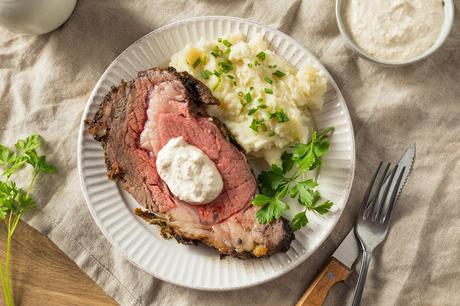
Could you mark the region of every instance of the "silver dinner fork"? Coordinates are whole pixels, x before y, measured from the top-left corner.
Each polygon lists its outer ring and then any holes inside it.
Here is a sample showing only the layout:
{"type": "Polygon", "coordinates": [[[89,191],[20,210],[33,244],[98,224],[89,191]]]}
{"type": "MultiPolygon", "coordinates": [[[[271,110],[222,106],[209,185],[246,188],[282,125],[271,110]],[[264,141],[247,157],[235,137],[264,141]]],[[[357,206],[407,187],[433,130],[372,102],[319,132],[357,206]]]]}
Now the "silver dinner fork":
{"type": "Polygon", "coordinates": [[[396,184],[393,184],[398,165],[392,171],[388,171],[391,165],[387,163],[382,173],[381,169],[384,163],[381,161],[367,189],[361,206],[359,215],[355,229],[355,233],[361,245],[362,251],[362,262],[352,304],[354,306],[360,305],[365,282],[373,250],[384,241],[388,233],[390,217],[392,212],[402,178],[406,169],[404,167],[397,178],[396,184]],[[378,180],[378,185],[374,184],[378,180]]]}

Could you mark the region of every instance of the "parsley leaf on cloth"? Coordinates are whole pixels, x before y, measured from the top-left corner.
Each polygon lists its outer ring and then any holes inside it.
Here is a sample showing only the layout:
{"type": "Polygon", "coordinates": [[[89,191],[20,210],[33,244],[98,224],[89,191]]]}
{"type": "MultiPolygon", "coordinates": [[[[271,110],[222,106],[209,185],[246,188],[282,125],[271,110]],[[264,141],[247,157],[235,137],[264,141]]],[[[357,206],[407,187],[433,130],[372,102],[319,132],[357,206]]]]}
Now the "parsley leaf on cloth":
{"type": "Polygon", "coordinates": [[[13,235],[21,217],[25,212],[35,207],[35,202],[30,193],[35,183],[37,176],[41,173],[52,173],[56,171],[55,167],[47,163],[45,156],[38,154],[37,150],[40,145],[40,136],[35,133],[24,139],[17,141],[13,150],[0,143],[0,220],[5,220],[7,227],[7,248],[6,257],[4,263],[0,265],[0,279],[2,286],[6,305],[10,306],[14,306],[10,273],[11,241],[13,235]],[[31,178],[28,187],[24,189],[20,187],[11,179],[12,175],[26,166],[27,164],[33,167],[31,178]]]}

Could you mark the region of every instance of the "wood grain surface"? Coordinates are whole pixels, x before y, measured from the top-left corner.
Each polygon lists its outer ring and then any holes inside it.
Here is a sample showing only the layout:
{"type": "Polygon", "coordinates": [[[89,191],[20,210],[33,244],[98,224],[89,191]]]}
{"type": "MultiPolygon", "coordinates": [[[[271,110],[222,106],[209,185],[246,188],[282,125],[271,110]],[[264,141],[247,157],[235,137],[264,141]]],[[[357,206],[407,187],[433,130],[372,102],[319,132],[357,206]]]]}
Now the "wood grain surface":
{"type": "Polygon", "coordinates": [[[345,266],[336,259],[332,257],[330,261],[324,268],[314,281],[309,286],[304,294],[299,300],[295,306],[322,306],[328,294],[330,289],[337,283],[345,280],[350,275],[351,271],[348,267],[345,266]]]}
{"type": "MultiPolygon", "coordinates": [[[[12,247],[13,258],[12,267],[15,306],[23,305],[32,306],[52,306],[56,305],[63,306],[85,305],[94,306],[118,305],[115,301],[109,297],[85,274],[80,270],[78,266],[63,253],[47,238],[26,224],[21,222],[15,232],[12,247]]],[[[5,241],[6,229],[4,224],[0,221],[0,256],[3,262],[6,252],[6,245],[5,241]]],[[[0,305],[4,305],[3,292],[0,292],[0,305]]]]}

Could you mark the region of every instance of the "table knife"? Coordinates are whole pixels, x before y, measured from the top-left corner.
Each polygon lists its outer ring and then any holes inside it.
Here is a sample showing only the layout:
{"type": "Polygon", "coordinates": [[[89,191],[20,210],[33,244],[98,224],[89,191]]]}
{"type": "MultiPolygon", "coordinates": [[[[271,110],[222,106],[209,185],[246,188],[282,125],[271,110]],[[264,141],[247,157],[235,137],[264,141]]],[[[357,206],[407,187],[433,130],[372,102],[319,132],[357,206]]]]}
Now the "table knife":
{"type": "MultiPolygon", "coordinates": [[[[359,249],[358,242],[355,235],[353,227],[333,254],[329,262],[308,288],[307,290],[297,303],[296,306],[318,306],[322,305],[330,289],[337,283],[347,279],[351,272],[351,268],[353,264],[359,256],[359,249]]],[[[416,145],[414,143],[407,149],[399,161],[396,176],[401,172],[404,167],[407,171],[403,175],[401,184],[398,191],[398,195],[400,194],[404,186],[408,176],[412,169],[416,153],[416,145]]],[[[384,186],[387,184],[388,180],[384,182],[384,186]]]]}
{"type": "Polygon", "coordinates": [[[354,233],[354,227],[351,230],[333,254],[329,262],[312,283],[304,294],[297,303],[296,306],[318,306],[323,304],[331,287],[337,283],[347,279],[351,272],[351,267],[358,257],[359,253],[358,243],[354,233]]]}

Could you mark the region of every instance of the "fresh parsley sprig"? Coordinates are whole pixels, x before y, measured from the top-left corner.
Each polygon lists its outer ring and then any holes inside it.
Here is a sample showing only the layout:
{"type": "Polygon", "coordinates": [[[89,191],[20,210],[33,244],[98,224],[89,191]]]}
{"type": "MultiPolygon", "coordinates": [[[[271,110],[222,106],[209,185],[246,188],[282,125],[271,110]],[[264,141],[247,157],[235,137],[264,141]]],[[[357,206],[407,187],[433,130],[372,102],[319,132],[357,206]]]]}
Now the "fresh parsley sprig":
{"type": "Polygon", "coordinates": [[[297,182],[291,190],[290,194],[291,198],[298,198],[298,203],[305,207],[304,210],[296,214],[291,221],[291,227],[295,230],[297,230],[304,226],[308,223],[307,212],[312,211],[321,215],[325,214],[329,211],[333,204],[331,201],[326,201],[322,203],[319,203],[320,197],[321,197],[319,193],[316,189],[318,185],[316,182],[310,179],[302,182],[297,182]]]}
{"type": "Polygon", "coordinates": [[[306,144],[296,144],[290,152],[285,152],[282,156],[282,166],[273,165],[270,171],[262,171],[258,177],[259,186],[261,193],[256,195],[252,202],[253,205],[260,207],[256,214],[257,219],[260,224],[265,224],[280,218],[284,212],[289,209],[289,205],[282,200],[288,195],[293,199],[297,199],[299,204],[303,206],[304,210],[296,214],[291,221],[291,226],[295,231],[308,224],[307,212],[311,211],[322,215],[327,213],[333,205],[332,201],[319,202],[321,196],[317,190],[318,184],[314,179],[305,179],[306,174],[316,168],[320,167],[322,163],[321,158],[328,150],[330,145],[329,138],[333,131],[333,128],[327,128],[318,133],[315,131],[312,132],[311,140],[306,144]]]}
{"type": "Polygon", "coordinates": [[[25,212],[35,207],[35,202],[30,193],[38,175],[41,173],[52,173],[56,171],[56,168],[46,162],[46,157],[38,154],[37,150],[40,146],[40,137],[35,133],[25,139],[17,141],[14,150],[0,144],[0,167],[2,171],[0,175],[0,220],[5,220],[7,227],[7,251],[4,263],[0,265],[0,279],[4,294],[6,305],[13,306],[13,298],[10,274],[11,240],[13,235],[21,217],[25,212]],[[21,188],[11,179],[12,175],[28,164],[33,168],[31,179],[29,184],[26,189],[21,188]]]}

